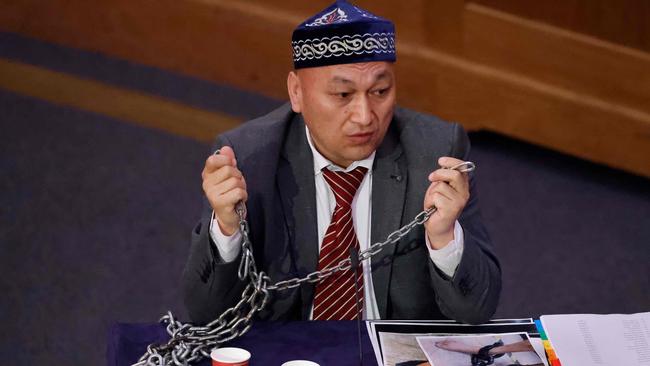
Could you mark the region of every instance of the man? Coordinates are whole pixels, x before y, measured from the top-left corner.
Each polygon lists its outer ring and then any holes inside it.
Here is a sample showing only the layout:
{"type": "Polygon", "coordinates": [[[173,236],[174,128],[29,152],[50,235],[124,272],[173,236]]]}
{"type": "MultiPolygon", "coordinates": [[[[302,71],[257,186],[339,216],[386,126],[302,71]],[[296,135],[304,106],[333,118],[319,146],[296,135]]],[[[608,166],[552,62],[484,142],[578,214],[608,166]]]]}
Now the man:
{"type": "Polygon", "coordinates": [[[236,203],[245,202],[257,267],[268,274],[273,282],[306,275],[314,271],[329,268],[348,257],[350,248],[361,250],[384,239],[424,209],[435,206],[437,210],[422,227],[418,227],[394,245],[388,245],[364,264],[355,277],[351,269],[334,275],[315,285],[309,283],[295,289],[273,292],[271,302],[259,316],[264,319],[299,319],[336,320],[357,318],[357,298],[364,318],[427,319],[451,318],[470,323],[484,322],[494,314],[501,287],[500,268],[480,219],[473,179],[451,168],[467,159],[469,144],[466,134],[458,124],[448,124],[435,118],[396,107],[394,24],[341,0],[299,25],[293,33],[294,67],[286,80],[291,103],[216,138],[220,154],[208,157],[202,174],[204,191],[208,204],[193,234],[190,255],[183,277],[186,303],[193,322],[208,323],[237,302],[246,283],[237,278],[241,248],[236,203]]]}

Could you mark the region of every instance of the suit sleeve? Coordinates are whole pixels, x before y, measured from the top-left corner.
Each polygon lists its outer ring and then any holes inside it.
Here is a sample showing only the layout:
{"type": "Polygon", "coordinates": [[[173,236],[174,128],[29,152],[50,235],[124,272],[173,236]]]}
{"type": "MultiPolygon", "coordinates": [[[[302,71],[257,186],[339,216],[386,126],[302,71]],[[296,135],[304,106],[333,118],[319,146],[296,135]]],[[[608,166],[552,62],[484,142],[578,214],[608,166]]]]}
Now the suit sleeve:
{"type": "MultiPolygon", "coordinates": [[[[475,174],[470,172],[470,198],[458,221],[463,228],[464,240],[464,248],[461,260],[453,277],[448,277],[438,269],[429,260],[431,280],[436,292],[436,300],[443,314],[453,319],[474,324],[487,322],[494,315],[499,300],[501,289],[501,271],[499,262],[493,250],[488,233],[483,224],[478,205],[475,174]]],[[[469,157],[470,144],[468,136],[462,127],[456,123],[454,130],[451,155],[457,158],[467,161],[469,157]]]]}
{"type": "MultiPolygon", "coordinates": [[[[239,280],[237,273],[241,254],[233,261],[227,262],[221,258],[210,234],[210,223],[212,216],[212,209],[207,200],[204,196],[204,206],[200,220],[192,231],[190,253],[182,277],[184,300],[191,321],[197,324],[206,324],[213,320],[230,307],[234,306],[240,298],[246,283],[239,280]]],[[[226,138],[221,137],[217,139],[216,149],[226,145],[231,145],[226,138]]]]}

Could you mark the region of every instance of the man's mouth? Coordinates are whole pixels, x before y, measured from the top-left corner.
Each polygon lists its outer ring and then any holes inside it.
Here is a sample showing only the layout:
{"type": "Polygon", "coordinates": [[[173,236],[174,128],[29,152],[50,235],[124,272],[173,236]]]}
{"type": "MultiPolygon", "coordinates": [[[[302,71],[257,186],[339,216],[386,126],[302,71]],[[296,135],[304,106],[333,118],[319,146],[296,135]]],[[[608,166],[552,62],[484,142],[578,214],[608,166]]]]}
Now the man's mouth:
{"type": "Polygon", "coordinates": [[[347,136],[353,143],[358,144],[364,144],[368,142],[369,142],[373,135],[373,132],[365,132],[363,133],[359,133],[348,135],[347,136]]]}

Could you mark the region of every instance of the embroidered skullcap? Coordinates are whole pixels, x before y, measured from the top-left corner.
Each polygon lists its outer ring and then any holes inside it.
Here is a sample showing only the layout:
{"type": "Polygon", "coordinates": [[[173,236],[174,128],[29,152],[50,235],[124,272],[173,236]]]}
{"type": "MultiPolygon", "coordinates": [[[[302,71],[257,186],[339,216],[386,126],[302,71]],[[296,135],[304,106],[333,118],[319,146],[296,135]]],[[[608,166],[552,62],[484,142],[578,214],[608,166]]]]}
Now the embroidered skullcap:
{"type": "Polygon", "coordinates": [[[394,26],[392,22],[353,5],[345,1],[337,1],[319,13],[309,18],[298,26],[294,31],[292,37],[293,58],[295,69],[340,64],[377,61],[385,61],[394,62],[396,58],[394,26]]]}

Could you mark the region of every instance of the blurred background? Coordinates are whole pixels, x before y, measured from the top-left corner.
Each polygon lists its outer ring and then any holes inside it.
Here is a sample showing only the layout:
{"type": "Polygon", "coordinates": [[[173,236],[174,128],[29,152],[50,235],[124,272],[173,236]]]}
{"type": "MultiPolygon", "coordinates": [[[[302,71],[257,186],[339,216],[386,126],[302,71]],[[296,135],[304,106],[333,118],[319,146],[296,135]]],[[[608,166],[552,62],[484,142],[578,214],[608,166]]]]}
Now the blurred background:
{"type": "MultiPolygon", "coordinates": [[[[271,110],[286,100],[286,75],[291,66],[290,36],[295,25],[330,4],[322,0],[0,0],[0,327],[0,363],[8,365],[46,363],[69,365],[104,364],[108,328],[118,322],[154,322],[168,309],[186,319],[178,284],[189,246],[190,230],[199,216],[202,200],[200,172],[215,135],[271,110]]],[[[484,218],[502,262],[504,288],[496,317],[531,317],[555,313],[622,313],[650,311],[650,2],[643,0],[575,0],[553,1],[513,0],[359,0],[354,3],[396,22],[398,58],[398,98],[401,105],[462,123],[470,131],[484,218]]]]}

